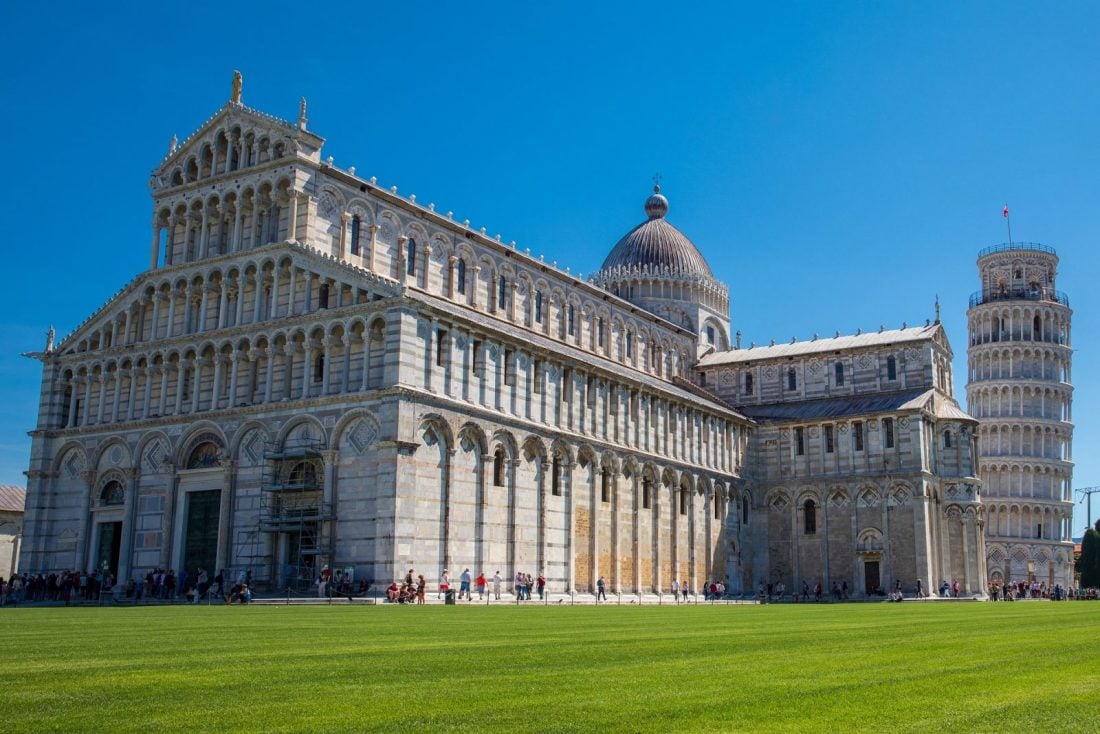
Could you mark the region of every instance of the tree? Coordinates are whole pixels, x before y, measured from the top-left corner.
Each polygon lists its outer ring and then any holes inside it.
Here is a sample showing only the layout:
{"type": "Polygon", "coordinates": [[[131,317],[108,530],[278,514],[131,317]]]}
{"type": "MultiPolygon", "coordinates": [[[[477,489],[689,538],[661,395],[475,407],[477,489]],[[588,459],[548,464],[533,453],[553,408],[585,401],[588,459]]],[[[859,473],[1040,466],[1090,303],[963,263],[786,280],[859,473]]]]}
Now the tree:
{"type": "Polygon", "coordinates": [[[1076,564],[1076,569],[1080,576],[1080,583],[1082,587],[1100,587],[1100,520],[1096,521],[1095,528],[1087,529],[1082,540],[1082,548],[1080,556],[1076,564]]]}

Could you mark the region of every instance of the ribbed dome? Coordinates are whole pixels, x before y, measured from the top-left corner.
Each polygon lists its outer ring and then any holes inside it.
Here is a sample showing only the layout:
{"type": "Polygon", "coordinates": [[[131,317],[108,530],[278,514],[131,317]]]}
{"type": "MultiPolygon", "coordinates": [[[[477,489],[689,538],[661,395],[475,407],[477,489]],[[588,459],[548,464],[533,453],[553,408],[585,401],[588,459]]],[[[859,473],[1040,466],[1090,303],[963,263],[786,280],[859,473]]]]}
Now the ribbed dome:
{"type": "Polygon", "coordinates": [[[633,229],[618,242],[604,261],[601,270],[605,271],[619,267],[628,269],[649,266],[650,270],[667,266],[675,273],[695,274],[713,277],[709,266],[697,248],[682,232],[665,220],[668,209],[668,201],[660,192],[659,186],[654,186],[654,193],[645,202],[645,210],[649,219],[633,229]]]}

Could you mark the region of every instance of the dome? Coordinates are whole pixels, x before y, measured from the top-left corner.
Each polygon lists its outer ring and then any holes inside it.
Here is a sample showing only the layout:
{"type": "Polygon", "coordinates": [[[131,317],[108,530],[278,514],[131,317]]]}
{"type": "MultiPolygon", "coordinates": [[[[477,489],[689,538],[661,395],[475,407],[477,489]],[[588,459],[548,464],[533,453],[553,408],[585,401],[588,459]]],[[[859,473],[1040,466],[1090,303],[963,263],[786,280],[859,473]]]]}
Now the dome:
{"type": "Polygon", "coordinates": [[[617,243],[604,261],[601,270],[606,271],[617,268],[633,269],[647,267],[651,270],[667,267],[675,273],[700,275],[713,278],[709,266],[695,245],[681,232],[665,219],[669,207],[668,200],[660,192],[660,186],[654,186],[654,192],[645,202],[645,211],[649,219],[634,228],[617,243]]]}

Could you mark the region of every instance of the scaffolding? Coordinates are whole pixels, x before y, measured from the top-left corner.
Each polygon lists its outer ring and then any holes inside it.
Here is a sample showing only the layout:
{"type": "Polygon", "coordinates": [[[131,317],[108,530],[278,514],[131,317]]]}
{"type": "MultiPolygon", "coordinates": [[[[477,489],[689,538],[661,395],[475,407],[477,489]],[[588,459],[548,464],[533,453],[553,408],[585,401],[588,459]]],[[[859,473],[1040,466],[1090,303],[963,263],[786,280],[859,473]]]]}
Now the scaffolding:
{"type": "Polygon", "coordinates": [[[276,588],[301,593],[311,593],[321,569],[331,563],[332,544],[334,537],[334,516],[331,502],[326,501],[324,489],[324,463],[322,455],[323,444],[318,441],[301,441],[279,447],[265,449],[260,520],[260,531],[269,534],[272,559],[271,577],[276,588]]]}

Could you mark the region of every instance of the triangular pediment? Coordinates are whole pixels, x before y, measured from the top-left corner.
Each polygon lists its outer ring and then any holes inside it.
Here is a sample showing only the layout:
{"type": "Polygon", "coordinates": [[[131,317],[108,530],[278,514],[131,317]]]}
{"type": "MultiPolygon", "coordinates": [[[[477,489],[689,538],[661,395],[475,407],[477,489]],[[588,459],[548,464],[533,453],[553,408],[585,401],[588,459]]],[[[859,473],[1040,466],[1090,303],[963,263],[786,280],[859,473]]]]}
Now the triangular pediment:
{"type": "Polygon", "coordinates": [[[227,102],[194,132],[181,142],[174,138],[165,157],[154,169],[154,185],[171,186],[210,176],[201,169],[212,153],[227,155],[225,151],[226,141],[230,138],[273,147],[281,146],[289,153],[319,161],[324,139],[301,126],[235,102],[227,102]],[[196,166],[195,176],[189,175],[188,165],[196,166]],[[175,174],[182,175],[182,180],[172,181],[175,174]]]}

